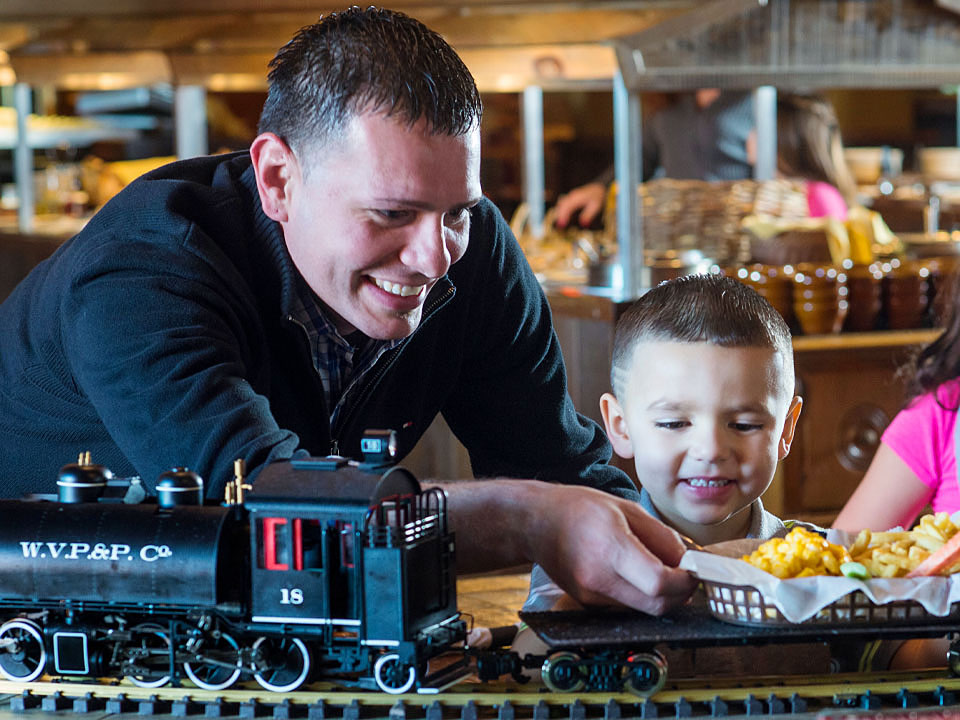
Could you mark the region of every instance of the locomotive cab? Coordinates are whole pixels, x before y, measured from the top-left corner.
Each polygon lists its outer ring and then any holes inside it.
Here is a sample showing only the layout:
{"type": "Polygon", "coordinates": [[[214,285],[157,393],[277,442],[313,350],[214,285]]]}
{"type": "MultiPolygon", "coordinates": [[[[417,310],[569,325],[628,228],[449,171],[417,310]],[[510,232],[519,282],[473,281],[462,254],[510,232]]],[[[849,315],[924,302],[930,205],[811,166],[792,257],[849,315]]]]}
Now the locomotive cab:
{"type": "Polygon", "coordinates": [[[413,494],[420,489],[414,478],[401,469],[395,469],[386,480],[343,465],[331,472],[319,461],[275,463],[264,470],[244,502],[250,515],[252,572],[251,614],[253,622],[278,622],[332,626],[343,632],[361,626],[363,605],[362,574],[362,535],[371,506],[388,497],[413,494]]]}
{"type": "Polygon", "coordinates": [[[358,673],[360,685],[372,670],[377,687],[392,692],[404,692],[425,676],[426,660],[465,638],[465,626],[456,608],[454,552],[453,539],[446,522],[445,494],[438,489],[421,492],[418,481],[404,468],[348,464],[341,457],[274,463],[263,470],[243,503],[250,517],[251,567],[251,621],[264,631],[289,627],[302,638],[314,637],[318,642],[281,650],[288,655],[303,655],[294,665],[325,667],[336,673],[358,673]],[[308,658],[307,650],[323,656],[308,658]]]}

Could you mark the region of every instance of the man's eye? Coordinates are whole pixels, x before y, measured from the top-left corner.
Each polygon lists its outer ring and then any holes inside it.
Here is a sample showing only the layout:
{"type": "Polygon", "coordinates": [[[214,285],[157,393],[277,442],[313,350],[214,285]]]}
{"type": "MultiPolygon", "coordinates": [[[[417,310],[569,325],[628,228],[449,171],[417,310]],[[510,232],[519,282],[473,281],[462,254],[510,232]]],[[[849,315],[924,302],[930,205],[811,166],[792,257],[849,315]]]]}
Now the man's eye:
{"type": "Polygon", "coordinates": [[[408,219],[412,211],[406,210],[377,209],[375,212],[385,220],[391,222],[399,222],[408,219]]]}
{"type": "Polygon", "coordinates": [[[673,430],[681,429],[687,426],[689,424],[685,421],[679,420],[672,420],[670,421],[659,421],[655,422],[655,426],[658,428],[673,430]]]}
{"type": "Polygon", "coordinates": [[[470,208],[462,208],[461,209],[446,213],[444,216],[444,222],[447,227],[460,227],[470,218],[470,208]]]}

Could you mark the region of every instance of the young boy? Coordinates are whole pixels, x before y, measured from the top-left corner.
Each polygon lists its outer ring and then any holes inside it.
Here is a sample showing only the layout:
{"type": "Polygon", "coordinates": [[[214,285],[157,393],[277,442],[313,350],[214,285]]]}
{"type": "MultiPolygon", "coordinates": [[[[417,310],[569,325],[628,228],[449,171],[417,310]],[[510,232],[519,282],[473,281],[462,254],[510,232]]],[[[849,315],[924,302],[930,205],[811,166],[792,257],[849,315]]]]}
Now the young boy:
{"type": "MultiPolygon", "coordinates": [[[[610,440],[617,455],[634,459],[644,509],[701,545],[745,537],[766,539],[786,535],[787,529],[778,518],[764,510],[760,498],[773,479],[777,463],[788,454],[803,401],[794,394],[793,352],[789,328],[776,310],[756,292],[736,280],[719,275],[686,276],[660,284],[631,305],[616,324],[611,375],[613,392],[601,396],[600,408],[610,440]]],[[[564,594],[538,566],[534,567],[525,611],[550,610],[564,594]]]]}
{"type": "MultiPolygon", "coordinates": [[[[612,446],[619,456],[634,459],[644,510],[701,545],[742,538],[767,539],[784,536],[789,530],[779,518],[764,510],[760,498],[773,479],[777,463],[789,453],[803,401],[796,395],[791,334],[780,314],[755,291],[733,279],[717,275],[686,276],[656,286],[627,309],[615,330],[611,377],[613,392],[602,395],[599,405],[612,446]]],[[[756,674],[774,670],[785,673],[886,669],[901,642],[887,640],[868,642],[809,643],[790,647],[699,648],[694,652],[668,651],[671,675],[756,674]]],[[[580,606],[551,581],[539,566],[534,566],[525,611],[573,609],[580,606]]],[[[519,631],[511,648],[520,654],[541,654],[548,649],[529,629],[519,631]]]]}
{"type": "MultiPolygon", "coordinates": [[[[696,275],[663,282],[631,305],[616,324],[611,375],[613,392],[601,396],[600,407],[609,438],[618,456],[633,458],[641,487],[641,504],[647,512],[701,545],[735,539],[783,537],[789,530],[780,519],[764,510],[760,497],[772,482],[778,461],[789,453],[803,400],[796,394],[791,334],[783,318],[762,296],[734,279],[718,275],[696,275]]],[[[702,648],[692,652],[668,651],[671,675],[756,674],[775,668],[781,672],[830,671],[832,657],[827,645],[807,644],[783,657],[782,648],[702,648]]],[[[534,566],[525,612],[579,608],[538,566],[534,566]]],[[[548,648],[529,629],[521,629],[511,648],[521,655],[544,653],[548,648]]]]}

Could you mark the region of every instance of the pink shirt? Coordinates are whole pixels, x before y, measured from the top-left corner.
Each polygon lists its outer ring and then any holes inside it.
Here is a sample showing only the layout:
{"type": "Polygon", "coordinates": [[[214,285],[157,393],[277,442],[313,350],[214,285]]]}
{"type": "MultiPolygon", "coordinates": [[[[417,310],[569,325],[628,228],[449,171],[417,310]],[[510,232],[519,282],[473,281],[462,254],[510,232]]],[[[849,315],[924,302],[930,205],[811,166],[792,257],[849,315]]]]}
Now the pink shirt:
{"type": "MultiPolygon", "coordinates": [[[[960,509],[960,484],[958,480],[954,436],[957,414],[955,410],[945,409],[936,400],[932,392],[916,399],[896,416],[883,434],[882,441],[891,448],[932,492],[931,506],[934,512],[944,511],[952,513],[960,509]]],[[[956,408],[960,399],[960,380],[955,379],[946,382],[937,389],[940,402],[948,408],[956,408]]]]}
{"type": "Polygon", "coordinates": [[[807,181],[806,190],[809,216],[813,218],[822,217],[832,217],[843,222],[847,219],[848,211],[846,202],[839,190],[831,184],[820,181],[807,181]]]}

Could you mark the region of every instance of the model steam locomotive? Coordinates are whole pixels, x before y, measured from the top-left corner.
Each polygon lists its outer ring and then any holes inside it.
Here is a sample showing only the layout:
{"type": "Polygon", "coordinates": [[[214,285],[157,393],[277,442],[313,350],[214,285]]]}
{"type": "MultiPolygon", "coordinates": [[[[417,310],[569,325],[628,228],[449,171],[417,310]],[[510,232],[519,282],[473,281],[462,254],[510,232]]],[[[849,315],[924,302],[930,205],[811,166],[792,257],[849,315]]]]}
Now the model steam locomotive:
{"type": "Polygon", "coordinates": [[[149,497],[137,479],[120,480],[86,457],[61,469],[57,495],[0,501],[4,537],[0,549],[0,671],[10,680],[30,682],[45,672],[63,676],[124,677],[142,687],[159,687],[184,675],[201,688],[218,691],[250,676],[266,690],[293,691],[310,678],[334,677],[339,682],[396,693],[433,690],[464,675],[466,657],[430,674],[427,661],[465,641],[467,628],[456,607],[454,539],[448,528],[444,493],[437,489],[422,490],[408,470],[389,466],[391,432],[375,430],[363,439],[364,461],[359,463],[336,457],[273,464],[264,469],[253,487],[244,484],[241,462],[223,504],[204,504],[203,479],[184,468],[171,471],[157,479],[155,497],[149,497]]]}
{"type": "MultiPolygon", "coordinates": [[[[276,463],[263,468],[254,486],[245,484],[241,461],[221,503],[205,503],[202,478],[182,467],[162,474],[150,496],[137,478],[118,479],[87,456],[61,469],[57,493],[0,502],[0,676],[29,683],[45,673],[69,677],[121,677],[148,689],[187,678],[202,689],[218,691],[251,677],[268,691],[287,692],[319,679],[390,693],[435,692],[475,671],[481,681],[508,675],[523,683],[527,670],[539,669],[546,687],[559,692],[626,690],[642,697],[654,696],[664,685],[668,668],[660,649],[891,637],[933,637],[956,629],[953,617],[901,625],[879,622],[833,626],[743,627],[712,618],[705,608],[688,605],[662,619],[633,612],[528,613],[521,616],[549,648],[544,655],[521,657],[509,650],[479,651],[466,647],[467,623],[457,607],[454,537],[447,523],[446,495],[438,488],[422,490],[410,471],[391,465],[394,445],[391,431],[370,431],[362,442],[363,462],[331,457],[276,463]]],[[[951,672],[960,672],[960,662],[950,661],[951,672]]],[[[960,641],[950,651],[960,658],[960,641]]]]}

